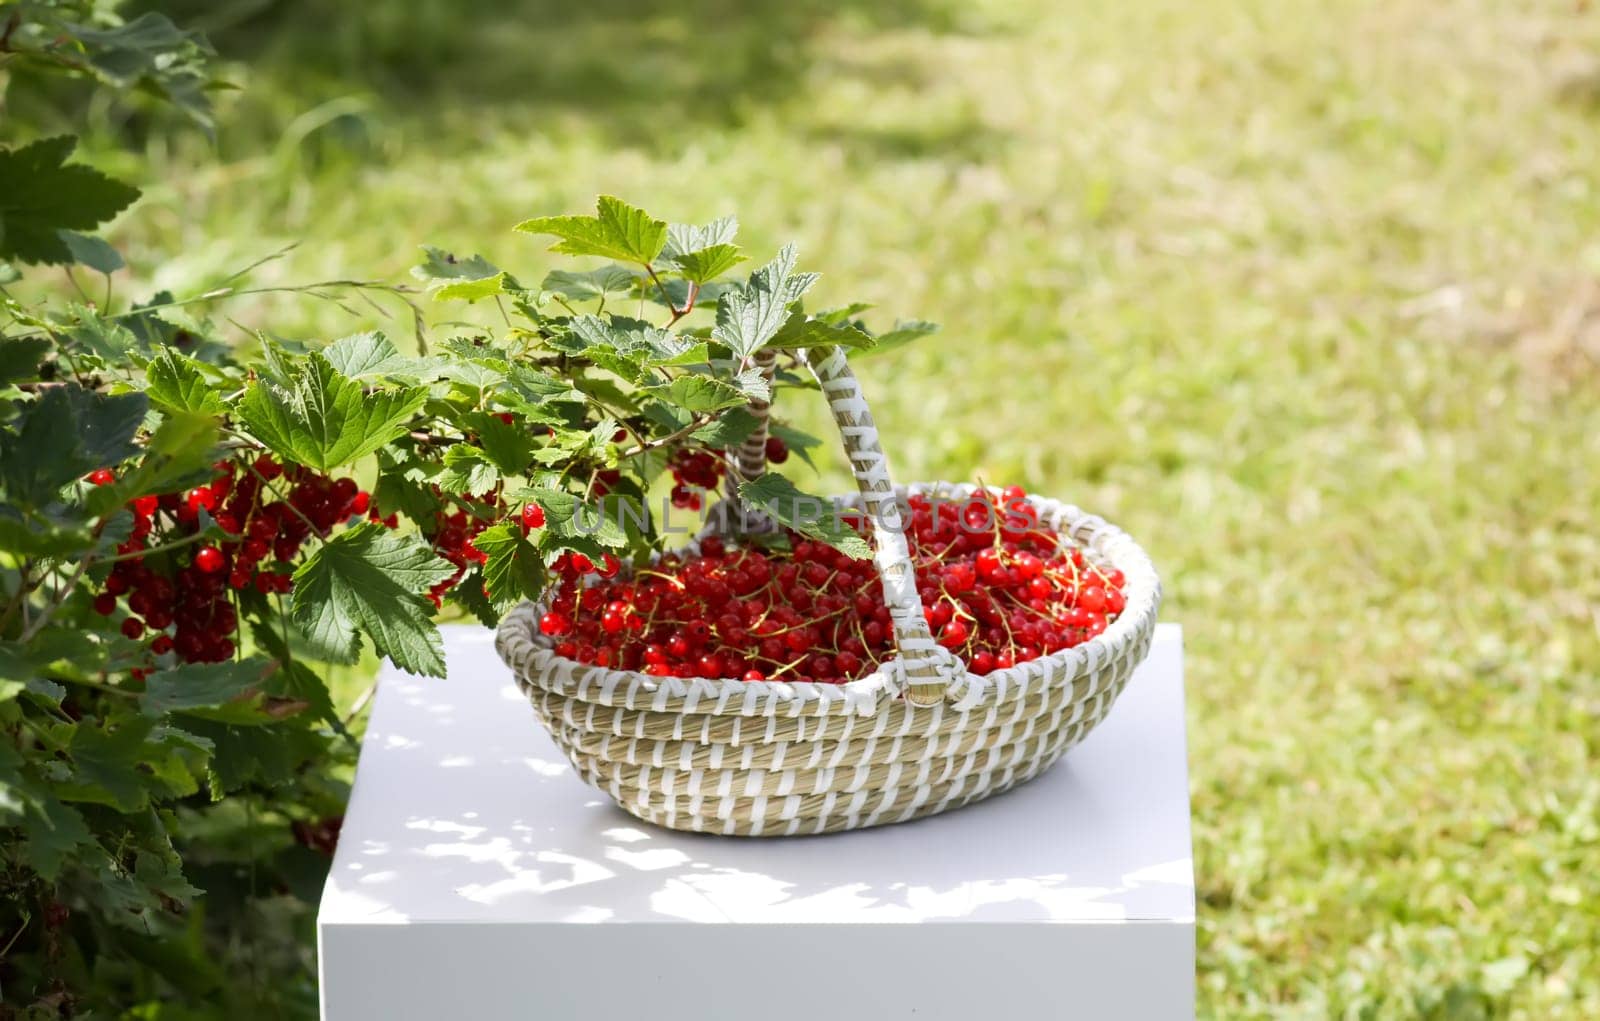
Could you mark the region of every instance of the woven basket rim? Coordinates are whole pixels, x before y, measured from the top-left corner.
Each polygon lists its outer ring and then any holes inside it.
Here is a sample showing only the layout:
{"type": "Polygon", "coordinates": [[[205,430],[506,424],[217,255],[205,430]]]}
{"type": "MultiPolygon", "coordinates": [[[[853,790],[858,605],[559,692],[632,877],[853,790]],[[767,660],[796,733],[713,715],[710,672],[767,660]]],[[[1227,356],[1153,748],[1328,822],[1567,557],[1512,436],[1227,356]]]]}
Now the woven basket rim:
{"type": "MultiPolygon", "coordinates": [[[[798,681],[660,677],[634,671],[603,667],[555,655],[555,640],[539,631],[536,621],[547,605],[542,601],[524,603],[505,615],[497,630],[496,645],[503,659],[517,668],[519,684],[543,687],[548,664],[568,664],[585,675],[586,687],[597,682],[608,690],[622,685],[631,691],[660,694],[663,706],[681,699],[689,703],[682,711],[741,714],[740,706],[765,706],[760,715],[789,715],[772,711],[772,706],[812,707],[812,714],[832,708],[870,716],[880,704],[900,697],[907,686],[898,655],[884,662],[872,674],[840,684],[798,681]],[[512,659],[518,645],[527,648],[518,664],[512,659]]],[[[1068,665],[1068,680],[1113,659],[1151,627],[1161,599],[1160,583],[1153,564],[1143,549],[1120,528],[1071,504],[1036,494],[1025,498],[1051,521],[1056,530],[1080,543],[1093,556],[1124,572],[1126,605],[1119,617],[1101,634],[1081,644],[982,675],[968,673],[960,660],[952,656],[958,667],[947,691],[947,700],[966,708],[1025,685],[1049,664],[1068,665]]],[[[971,483],[915,482],[893,487],[898,498],[932,493],[962,499],[981,488],[971,483]]],[[[706,532],[671,552],[696,553],[706,532]]],[[[841,506],[860,506],[860,493],[834,497],[841,506]]],[[[983,487],[998,495],[998,487],[983,487]]]]}

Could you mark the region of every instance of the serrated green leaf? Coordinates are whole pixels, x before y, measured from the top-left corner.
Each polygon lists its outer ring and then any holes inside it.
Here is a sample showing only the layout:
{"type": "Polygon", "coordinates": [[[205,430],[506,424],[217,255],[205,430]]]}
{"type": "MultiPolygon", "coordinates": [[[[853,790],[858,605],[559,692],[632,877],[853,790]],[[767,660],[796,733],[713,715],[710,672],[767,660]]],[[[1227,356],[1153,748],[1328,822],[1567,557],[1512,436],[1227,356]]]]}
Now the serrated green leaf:
{"type": "Polygon", "coordinates": [[[492,276],[473,280],[463,280],[440,287],[433,293],[433,301],[461,300],[471,302],[509,293],[511,279],[507,273],[501,272],[492,276]]]}
{"type": "Polygon", "coordinates": [[[729,408],[714,420],[693,433],[691,438],[709,447],[732,447],[740,443],[753,432],[760,421],[744,407],[729,408]]]}
{"type": "Polygon", "coordinates": [[[145,392],[153,403],[164,409],[208,415],[220,414],[224,409],[222,398],[207,382],[198,364],[186,356],[169,347],[162,347],[146,366],[145,392]]]}
{"type": "Polygon", "coordinates": [[[211,468],[216,459],[213,449],[220,433],[216,416],[171,410],[166,413],[161,424],[145,444],[144,457],[132,470],[124,473],[114,485],[96,487],[88,494],[87,507],[96,515],[107,513],[134,497],[150,493],[171,492],[207,481],[214,473],[211,468]]]}
{"type": "Polygon", "coordinates": [[[845,306],[820,311],[814,314],[813,318],[835,325],[841,324],[874,307],[871,303],[855,302],[845,306]]]}
{"type": "Polygon", "coordinates": [[[35,509],[28,513],[10,504],[0,504],[0,551],[27,556],[62,556],[90,551],[94,541],[86,522],[78,517],[66,517],[59,513],[52,513],[51,508],[35,509]]]}
{"type": "Polygon", "coordinates": [[[486,584],[481,568],[476,567],[455,586],[450,591],[447,598],[452,602],[464,608],[474,615],[484,627],[493,628],[498,626],[501,615],[500,610],[485,592],[486,584]]]}
{"type": "Polygon", "coordinates": [[[824,347],[843,347],[853,349],[872,348],[875,344],[874,338],[856,327],[846,324],[835,324],[819,319],[806,317],[803,313],[796,312],[791,315],[782,328],[768,343],[769,348],[794,349],[824,347]]]}
{"type": "Polygon", "coordinates": [[[349,379],[358,381],[387,380],[407,384],[415,384],[439,374],[439,364],[435,359],[403,356],[382,332],[366,332],[344,337],[329,344],[321,353],[338,372],[349,379]]]}
{"type": "Polygon", "coordinates": [[[733,244],[737,233],[739,223],[734,216],[726,216],[701,226],[682,224],[669,225],[667,242],[663,254],[674,259],[682,255],[702,251],[715,246],[733,244]]]}
{"type": "Polygon", "coordinates": [[[675,335],[670,331],[641,320],[618,316],[605,319],[591,315],[574,317],[570,324],[571,336],[583,344],[576,350],[589,355],[595,347],[612,348],[627,358],[640,360],[645,364],[665,364],[683,356],[697,346],[692,340],[675,335]]]}
{"type": "Polygon", "coordinates": [[[740,484],[739,491],[741,499],[762,510],[779,523],[805,536],[825,543],[856,559],[865,559],[871,556],[871,547],[861,535],[842,521],[832,502],[824,498],[806,494],[799,490],[784,476],[769,472],[758,479],[740,484]]]}
{"type": "Polygon", "coordinates": [[[529,541],[518,522],[506,521],[481,531],[473,540],[474,546],[488,557],[481,570],[490,598],[497,607],[506,607],[522,599],[536,599],[542,590],[544,571],[543,557],[533,543],[529,541]]]}
{"type": "Polygon", "coordinates": [[[469,258],[460,258],[449,252],[433,246],[421,246],[424,256],[424,261],[411,269],[413,277],[426,281],[475,280],[493,276],[500,272],[497,267],[479,255],[474,255],[469,258]]]}
{"type": "Polygon", "coordinates": [[[540,286],[542,290],[553,292],[574,301],[598,300],[617,295],[631,294],[638,278],[636,273],[624,266],[612,264],[585,272],[554,270],[547,274],[540,286]]]}
{"type": "Polygon", "coordinates": [[[748,398],[739,388],[708,376],[690,375],[677,378],[668,383],[644,388],[649,393],[664,401],[692,412],[699,413],[719,410],[745,404],[748,398]]]}
{"type": "Polygon", "coordinates": [[[266,679],[261,688],[266,695],[287,700],[294,700],[304,704],[313,717],[328,722],[337,731],[343,733],[345,728],[334,709],[327,685],[319,675],[307,666],[303,659],[295,656],[290,645],[276,628],[259,619],[251,623],[251,632],[258,648],[277,661],[279,668],[266,679]]]}
{"type": "MultiPolygon", "coordinates": [[[[252,657],[241,660],[218,663],[200,663],[186,664],[154,673],[147,679],[146,688],[139,701],[145,715],[156,716],[188,710],[213,709],[239,703],[250,703],[239,707],[253,716],[261,715],[254,703],[259,701],[262,683],[277,667],[276,662],[260,657],[252,657]]],[[[225,722],[245,722],[230,719],[225,722]]]]}
{"type": "Polygon", "coordinates": [[[0,435],[0,477],[10,501],[39,505],[49,501],[61,487],[93,469],[119,464],[138,450],[132,442],[149,405],[144,393],[109,395],[89,391],[72,383],[51,387],[18,415],[15,428],[0,435]]]}
{"type": "Polygon", "coordinates": [[[437,484],[448,492],[460,495],[479,496],[489,491],[499,481],[500,475],[495,465],[483,449],[473,445],[462,443],[450,446],[443,458],[443,469],[436,477],[437,484]]]}
{"type": "Polygon", "coordinates": [[[125,716],[114,725],[74,727],[67,750],[72,766],[71,780],[56,787],[62,800],[103,804],[125,813],[137,811],[148,803],[149,793],[135,767],[146,759],[145,741],[151,730],[151,720],[125,716]]]}
{"type": "Polygon", "coordinates": [[[769,421],[768,428],[769,434],[781,440],[792,454],[799,456],[814,471],[817,467],[810,453],[811,449],[822,445],[823,441],[819,438],[812,435],[774,421],[769,421]]]}
{"type": "Polygon", "coordinates": [[[272,787],[284,785],[298,778],[303,764],[324,760],[327,741],[313,728],[233,726],[195,718],[184,720],[184,729],[213,743],[216,750],[209,763],[214,793],[219,796],[252,784],[272,787]]]}
{"type": "Polygon", "coordinates": [[[515,422],[509,423],[501,420],[497,415],[478,413],[468,417],[468,425],[478,435],[479,443],[487,457],[503,476],[518,475],[529,466],[534,445],[532,435],[525,424],[515,422]]]}
{"type": "Polygon", "coordinates": [[[507,380],[507,373],[495,364],[496,359],[451,360],[442,366],[440,374],[451,382],[462,386],[481,394],[485,391],[498,387],[507,380]]]}
{"type": "Polygon", "coordinates": [[[797,251],[793,243],[784,247],[773,261],[752,275],[747,285],[723,295],[718,305],[717,322],[712,335],[740,357],[749,357],[768,343],[781,329],[789,317],[789,306],[800,298],[817,279],[817,273],[794,273],[797,251]]]}
{"type": "Polygon", "coordinates": [[[517,225],[516,230],[526,233],[554,235],[561,239],[549,250],[576,255],[592,255],[624,262],[649,264],[660,254],[667,240],[667,224],[611,196],[601,196],[597,202],[597,214],[593,216],[559,216],[534,218],[517,225]]]}
{"type": "Polygon", "coordinates": [[[746,400],[756,400],[770,402],[772,395],[770,379],[758,368],[752,367],[741,372],[734,377],[733,385],[743,396],[746,400]]]}
{"type": "Polygon", "coordinates": [[[860,353],[865,354],[879,354],[902,347],[920,338],[937,332],[939,328],[937,324],[919,320],[912,320],[897,323],[894,329],[876,336],[874,346],[860,353]]]}
{"type": "MultiPolygon", "coordinates": [[[[546,524],[540,535],[540,550],[548,550],[547,538],[573,539],[593,546],[597,551],[602,547],[617,549],[627,546],[627,535],[613,515],[608,514],[603,506],[585,503],[575,495],[559,490],[534,488],[520,491],[516,498],[538,503],[546,512],[546,524]]],[[[562,546],[587,551],[588,545],[562,546]]]]}
{"type": "Polygon", "coordinates": [[[415,536],[402,536],[369,522],[345,532],[322,544],[294,574],[293,617],[318,645],[340,653],[344,662],[354,662],[359,652],[359,635],[366,634],[377,651],[405,670],[432,676],[444,676],[443,644],[432,618],[432,606],[424,596],[431,586],[451,576],[456,569],[415,536]]]}
{"type": "Polygon", "coordinates": [[[10,781],[0,771],[0,792],[7,792],[16,803],[12,814],[0,809],[0,823],[19,826],[23,836],[21,851],[30,868],[48,883],[59,877],[65,864],[79,853],[97,846],[82,814],[54,797],[45,786],[26,779],[10,781]]]}
{"type": "Polygon", "coordinates": [[[17,148],[0,149],[0,257],[13,258],[24,263],[69,264],[76,260],[61,230],[91,230],[116,215],[138,198],[139,190],[115,180],[84,164],[65,164],[77,141],[69,135],[39,140],[17,148]]]}
{"type": "Polygon", "coordinates": [[[719,244],[697,251],[677,256],[671,261],[683,277],[697,284],[704,284],[726,272],[746,259],[737,245],[719,244]]]}
{"type": "Polygon", "coordinates": [[[252,434],[283,458],[325,472],[369,454],[408,431],[410,419],[427,399],[427,391],[416,387],[365,392],[360,384],[339,373],[322,353],[312,353],[302,362],[291,367],[292,384],[290,389],[263,380],[250,387],[238,405],[240,416],[252,434]]]}
{"type": "Polygon", "coordinates": [[[70,307],[73,320],[66,330],[70,345],[81,360],[81,351],[88,350],[110,364],[122,362],[140,346],[138,336],[119,320],[105,317],[96,309],[86,305],[76,304],[70,307]]]}
{"type": "Polygon", "coordinates": [[[41,364],[52,347],[50,341],[43,337],[25,338],[0,338],[0,387],[16,382],[36,378],[41,364]]]}
{"type": "Polygon", "coordinates": [[[149,11],[117,24],[71,24],[69,31],[75,36],[95,73],[103,80],[123,91],[138,89],[161,96],[209,130],[210,106],[208,95],[212,84],[206,68],[215,53],[200,33],[181,29],[163,14],[149,11]]]}

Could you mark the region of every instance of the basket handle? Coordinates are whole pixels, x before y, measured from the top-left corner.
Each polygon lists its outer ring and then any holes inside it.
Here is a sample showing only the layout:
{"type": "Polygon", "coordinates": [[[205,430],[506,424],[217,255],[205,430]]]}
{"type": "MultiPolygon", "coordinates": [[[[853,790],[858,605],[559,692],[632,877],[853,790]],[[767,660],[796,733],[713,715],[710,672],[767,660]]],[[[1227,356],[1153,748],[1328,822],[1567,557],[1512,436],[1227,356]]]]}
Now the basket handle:
{"type": "MultiPolygon", "coordinates": [[[[908,700],[915,705],[932,706],[945,698],[952,661],[934,642],[926,621],[905,534],[905,523],[889,474],[887,458],[881,446],[875,424],[859,384],[840,347],[795,350],[796,357],[806,364],[821,386],[840,434],[862,499],[863,510],[872,523],[876,565],[890,612],[895,645],[906,674],[908,700]]],[[[730,452],[729,486],[736,492],[738,479],[755,480],[766,471],[765,448],[770,402],[750,400],[748,408],[758,424],[736,451],[730,452]]],[[[776,361],[776,352],[764,349],[756,355],[755,364],[770,381],[776,361]]]]}

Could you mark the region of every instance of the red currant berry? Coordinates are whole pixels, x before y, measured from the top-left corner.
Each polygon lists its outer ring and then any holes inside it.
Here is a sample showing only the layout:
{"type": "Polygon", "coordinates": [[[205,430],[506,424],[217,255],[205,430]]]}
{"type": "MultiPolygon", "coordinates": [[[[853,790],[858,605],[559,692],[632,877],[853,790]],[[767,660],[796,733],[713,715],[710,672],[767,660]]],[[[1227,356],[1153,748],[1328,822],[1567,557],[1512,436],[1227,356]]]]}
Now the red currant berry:
{"type": "Polygon", "coordinates": [[[563,616],[549,611],[540,618],[540,629],[543,634],[552,636],[567,634],[573,628],[570,620],[563,616]]]}
{"type": "Polygon", "coordinates": [[[130,639],[137,640],[144,634],[144,623],[137,618],[133,617],[128,617],[123,620],[120,630],[123,635],[130,639]]]}
{"type": "Polygon", "coordinates": [[[529,531],[543,527],[546,522],[546,515],[544,509],[539,504],[529,503],[522,508],[521,519],[524,529],[529,531]]]}
{"type": "Polygon", "coordinates": [[[101,468],[90,472],[86,478],[88,482],[96,486],[103,486],[113,484],[116,480],[116,476],[112,470],[105,468],[101,468]]]}
{"type": "Polygon", "coordinates": [[[102,592],[93,599],[93,608],[95,612],[103,616],[108,616],[115,612],[117,604],[115,596],[108,592],[102,592]]]}
{"type": "Polygon", "coordinates": [[[225,565],[224,557],[220,550],[212,546],[204,546],[195,554],[194,561],[195,567],[208,574],[213,574],[222,570],[225,565]]]}

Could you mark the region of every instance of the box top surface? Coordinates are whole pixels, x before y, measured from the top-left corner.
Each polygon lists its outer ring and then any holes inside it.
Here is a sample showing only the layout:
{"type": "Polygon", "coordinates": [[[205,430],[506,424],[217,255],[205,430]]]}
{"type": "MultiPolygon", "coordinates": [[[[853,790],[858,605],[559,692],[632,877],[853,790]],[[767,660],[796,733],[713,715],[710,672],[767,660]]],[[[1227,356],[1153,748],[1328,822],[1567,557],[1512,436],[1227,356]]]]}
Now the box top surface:
{"type": "Polygon", "coordinates": [[[490,631],[466,626],[445,628],[449,680],[416,679],[386,666],[375,698],[353,795],[319,913],[319,925],[434,923],[820,923],[1193,921],[1194,907],[1184,724],[1182,641],[1178,625],[1162,624],[1152,650],[1103,723],[1044,775],[1007,794],[933,818],[857,832],[816,837],[741,839],[669,832],[634,819],[574,776],[494,652],[490,631]]]}

